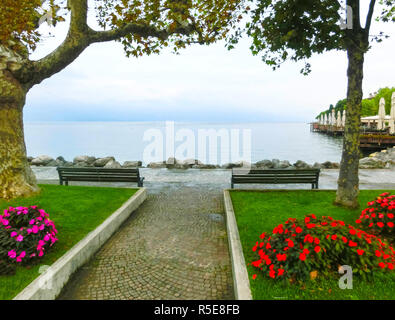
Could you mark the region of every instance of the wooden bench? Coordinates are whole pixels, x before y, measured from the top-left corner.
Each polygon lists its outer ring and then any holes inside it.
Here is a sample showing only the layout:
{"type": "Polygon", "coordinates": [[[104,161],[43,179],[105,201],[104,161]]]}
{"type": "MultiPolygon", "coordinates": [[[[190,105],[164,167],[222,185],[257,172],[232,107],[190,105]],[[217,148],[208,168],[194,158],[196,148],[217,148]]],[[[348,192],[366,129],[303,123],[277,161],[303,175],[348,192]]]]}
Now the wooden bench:
{"type": "Polygon", "coordinates": [[[57,170],[59,175],[60,185],[63,185],[64,182],[67,187],[69,181],[78,181],[101,182],[137,182],[138,187],[143,187],[143,183],[144,177],[140,177],[139,169],[118,169],[96,168],[90,168],[92,167],[84,168],[58,167],[57,170]]]}
{"type": "Polygon", "coordinates": [[[235,184],[261,184],[299,184],[307,183],[312,185],[312,189],[318,189],[318,184],[320,169],[284,169],[280,170],[276,169],[264,169],[266,170],[253,169],[249,170],[238,169],[236,170],[232,170],[231,187],[233,189],[235,184]]]}

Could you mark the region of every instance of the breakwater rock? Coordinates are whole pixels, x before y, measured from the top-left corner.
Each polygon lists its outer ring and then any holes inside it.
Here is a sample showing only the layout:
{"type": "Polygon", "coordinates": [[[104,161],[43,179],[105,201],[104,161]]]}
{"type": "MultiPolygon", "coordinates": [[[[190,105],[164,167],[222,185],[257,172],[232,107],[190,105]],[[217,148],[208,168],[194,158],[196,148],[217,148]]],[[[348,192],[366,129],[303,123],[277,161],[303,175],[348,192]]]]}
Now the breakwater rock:
{"type": "Polygon", "coordinates": [[[379,152],[376,152],[371,154],[367,157],[360,159],[359,166],[360,168],[365,169],[381,169],[386,168],[391,169],[395,168],[395,147],[391,148],[386,149],[388,150],[383,150],[379,152]]]}
{"type": "MultiPolygon", "coordinates": [[[[322,163],[309,164],[301,160],[292,163],[287,160],[272,159],[272,160],[265,159],[252,164],[245,161],[241,161],[233,163],[228,163],[221,165],[209,164],[205,164],[196,159],[179,160],[172,157],[166,161],[156,162],[152,162],[147,165],[147,168],[158,169],[164,168],[171,169],[229,169],[245,167],[256,169],[310,169],[314,168],[327,169],[339,169],[340,163],[327,161],[322,163]]],[[[46,155],[42,155],[37,157],[27,157],[31,166],[35,166],[56,167],[60,166],[71,167],[87,167],[110,168],[142,168],[142,161],[126,161],[122,164],[116,160],[113,156],[98,158],[91,156],[84,155],[75,157],[72,161],[67,161],[61,156],[54,159],[46,155]]],[[[360,169],[372,169],[395,168],[395,147],[383,151],[374,153],[367,157],[360,160],[360,169]]]]}

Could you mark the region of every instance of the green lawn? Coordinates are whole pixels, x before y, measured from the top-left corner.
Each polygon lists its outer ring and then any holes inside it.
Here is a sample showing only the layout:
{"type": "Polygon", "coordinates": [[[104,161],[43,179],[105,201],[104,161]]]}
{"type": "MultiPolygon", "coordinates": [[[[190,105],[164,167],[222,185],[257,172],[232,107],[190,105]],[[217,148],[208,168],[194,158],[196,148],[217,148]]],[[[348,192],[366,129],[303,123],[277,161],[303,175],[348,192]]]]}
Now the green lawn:
{"type": "Polygon", "coordinates": [[[37,205],[48,213],[54,222],[58,232],[57,236],[59,240],[49,254],[44,257],[40,264],[28,269],[25,267],[18,267],[15,276],[0,276],[0,300],[11,299],[38,276],[38,272],[40,265],[50,265],[54,262],[71,248],[86,235],[93,230],[99,225],[135,193],[138,189],[120,188],[94,187],[44,185],[40,185],[42,192],[38,196],[22,199],[18,199],[8,202],[0,200],[0,206],[1,212],[9,206],[24,206],[37,205]]]}
{"type": "MultiPolygon", "coordinates": [[[[254,260],[255,253],[251,250],[262,232],[271,232],[275,226],[286,221],[289,217],[301,218],[310,213],[314,213],[318,216],[328,215],[343,221],[354,224],[355,219],[359,216],[361,210],[366,207],[366,203],[385,191],[391,192],[391,190],[364,190],[360,192],[360,201],[361,209],[349,210],[337,207],[332,204],[335,197],[335,191],[322,191],[298,190],[292,191],[269,190],[265,191],[230,191],[239,231],[245,259],[247,264],[254,260]]],[[[302,285],[290,285],[264,278],[260,275],[253,281],[251,277],[256,272],[255,268],[247,266],[249,275],[253,299],[395,299],[395,273],[383,275],[376,274],[372,282],[363,281],[357,277],[353,277],[353,290],[341,290],[338,285],[338,279],[322,279],[310,280],[302,285]]]]}

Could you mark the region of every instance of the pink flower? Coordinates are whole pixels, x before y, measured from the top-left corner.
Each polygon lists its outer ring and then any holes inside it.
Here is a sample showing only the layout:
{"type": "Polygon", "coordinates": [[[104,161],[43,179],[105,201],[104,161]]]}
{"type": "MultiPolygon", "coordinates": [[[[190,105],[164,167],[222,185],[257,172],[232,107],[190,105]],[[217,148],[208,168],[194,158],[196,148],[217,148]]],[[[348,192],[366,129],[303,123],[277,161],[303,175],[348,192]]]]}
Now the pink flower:
{"type": "Polygon", "coordinates": [[[24,258],[26,256],[26,252],[24,251],[22,251],[19,256],[20,258],[24,258]]]}
{"type": "Polygon", "coordinates": [[[33,225],[35,222],[34,218],[33,220],[32,218],[29,222],[30,225],[33,225]]]}
{"type": "Polygon", "coordinates": [[[40,257],[42,257],[44,254],[43,250],[42,252],[41,250],[38,255],[40,257]]]}
{"type": "Polygon", "coordinates": [[[44,226],[45,228],[44,224],[41,224],[39,227],[40,232],[41,231],[44,230],[44,226]]]}
{"type": "Polygon", "coordinates": [[[47,234],[44,238],[44,242],[45,240],[46,242],[50,240],[50,236],[48,235],[47,234]]]}
{"type": "Polygon", "coordinates": [[[23,240],[23,236],[22,235],[18,235],[16,239],[17,242],[22,242],[23,240]]]}
{"type": "Polygon", "coordinates": [[[35,224],[32,228],[32,232],[35,234],[38,233],[39,230],[37,226],[35,224]]]}
{"type": "Polygon", "coordinates": [[[8,252],[8,256],[12,259],[16,258],[16,254],[15,250],[12,250],[8,252]]]}
{"type": "Polygon", "coordinates": [[[13,239],[13,237],[17,236],[17,232],[13,231],[13,233],[12,231],[10,235],[13,239]]]}
{"type": "Polygon", "coordinates": [[[9,221],[5,219],[3,219],[2,222],[4,226],[7,226],[9,223],[9,221]]]}
{"type": "Polygon", "coordinates": [[[32,233],[32,229],[28,228],[27,231],[28,234],[32,233]]]}

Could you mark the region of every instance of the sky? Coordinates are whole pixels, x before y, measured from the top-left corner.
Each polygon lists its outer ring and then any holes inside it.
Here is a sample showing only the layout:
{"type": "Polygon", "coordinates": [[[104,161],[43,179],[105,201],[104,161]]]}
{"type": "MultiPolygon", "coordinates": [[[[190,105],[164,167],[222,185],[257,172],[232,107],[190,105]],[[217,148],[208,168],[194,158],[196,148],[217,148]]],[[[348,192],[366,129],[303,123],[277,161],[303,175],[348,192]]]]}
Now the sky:
{"type": "MultiPolygon", "coordinates": [[[[166,121],[233,122],[305,122],[312,121],[316,115],[341,99],[346,98],[347,80],[346,74],[347,66],[346,52],[337,51],[329,52],[322,55],[315,55],[311,60],[312,72],[308,77],[300,74],[301,64],[290,62],[284,63],[279,70],[274,71],[263,63],[260,56],[253,56],[249,49],[250,39],[244,38],[234,50],[228,51],[223,41],[209,46],[196,45],[183,50],[179,56],[165,50],[161,54],[138,58],[126,57],[121,45],[115,42],[95,44],[86,49],[74,62],[59,73],[33,87],[28,94],[25,109],[25,121],[166,121]]],[[[375,22],[371,34],[384,31],[392,37],[379,44],[375,44],[365,57],[363,92],[365,97],[382,87],[395,86],[394,76],[395,68],[393,57],[395,50],[395,25],[375,22]]],[[[67,22],[52,28],[42,26],[44,31],[50,30],[55,36],[44,39],[30,58],[34,60],[42,58],[56,48],[65,38],[68,26],[67,22]]],[[[90,18],[90,24],[94,26],[94,21],[90,18]]],[[[366,7],[361,14],[365,15],[366,7]]]]}

